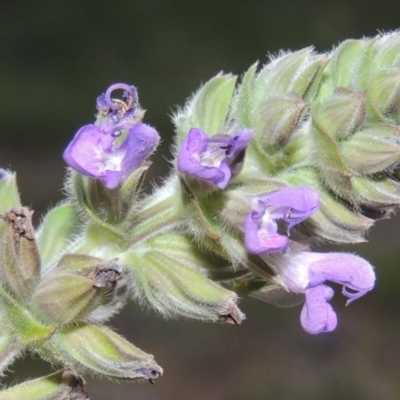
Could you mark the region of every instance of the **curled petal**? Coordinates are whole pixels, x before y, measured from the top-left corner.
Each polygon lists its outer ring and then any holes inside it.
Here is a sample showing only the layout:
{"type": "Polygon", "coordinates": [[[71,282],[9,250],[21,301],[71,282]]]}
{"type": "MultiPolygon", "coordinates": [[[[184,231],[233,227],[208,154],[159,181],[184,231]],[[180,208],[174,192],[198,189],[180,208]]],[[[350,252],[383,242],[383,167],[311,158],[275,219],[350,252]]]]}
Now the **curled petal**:
{"type": "Polygon", "coordinates": [[[375,275],[372,267],[367,261],[360,257],[351,254],[335,253],[329,253],[325,254],[313,253],[315,261],[310,264],[308,273],[309,277],[309,282],[308,287],[315,287],[326,281],[331,281],[343,285],[343,294],[349,298],[347,304],[362,296],[373,288],[375,283],[375,275]],[[349,293],[348,289],[352,290],[349,293]]]}
{"type": "Polygon", "coordinates": [[[110,111],[115,112],[123,109],[124,112],[131,110],[136,106],[138,98],[137,94],[137,90],[135,86],[130,86],[126,84],[122,83],[112,84],[107,90],[106,93],[102,93],[97,99],[96,104],[98,109],[104,112],[110,111]],[[117,90],[123,90],[123,95],[122,100],[114,99],[111,98],[112,93],[117,90]]]}
{"type": "Polygon", "coordinates": [[[118,83],[110,86],[107,90],[105,94],[104,99],[106,104],[110,109],[114,111],[119,110],[122,108],[126,108],[127,110],[132,109],[137,101],[137,91],[135,86],[130,86],[126,84],[122,83],[118,83]],[[123,97],[122,101],[118,101],[111,99],[111,95],[114,91],[119,89],[124,91],[123,97]]]}
{"type": "Polygon", "coordinates": [[[306,290],[305,295],[306,300],[300,315],[301,324],[305,331],[311,334],[316,334],[333,331],[337,325],[337,317],[329,302],[332,298],[334,293],[330,287],[323,285],[322,285],[306,290]]]}

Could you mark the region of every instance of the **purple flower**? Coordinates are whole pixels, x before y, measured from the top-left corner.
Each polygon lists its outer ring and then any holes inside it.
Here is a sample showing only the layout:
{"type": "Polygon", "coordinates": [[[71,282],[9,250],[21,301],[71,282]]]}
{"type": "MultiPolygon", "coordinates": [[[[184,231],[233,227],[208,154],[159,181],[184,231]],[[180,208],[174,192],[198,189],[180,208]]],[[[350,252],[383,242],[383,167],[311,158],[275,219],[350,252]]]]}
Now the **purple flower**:
{"type": "Polygon", "coordinates": [[[300,320],[305,331],[311,334],[333,331],[337,324],[337,316],[329,302],[333,298],[334,291],[323,283],[330,281],[342,285],[342,294],[348,298],[347,305],[362,296],[374,287],[375,279],[373,268],[367,261],[355,255],[339,253],[318,253],[303,251],[294,251],[287,254],[278,254],[268,255],[266,260],[277,272],[276,280],[288,290],[294,293],[305,293],[305,303],[301,312],[300,320]]]}
{"type": "Polygon", "coordinates": [[[244,241],[246,249],[251,253],[256,254],[261,254],[287,250],[289,241],[288,237],[290,228],[300,223],[312,215],[319,207],[319,196],[316,191],[308,187],[290,187],[264,194],[253,199],[254,210],[248,214],[244,224],[244,241]],[[285,233],[279,233],[278,221],[283,221],[287,226],[285,233]]]}
{"type": "Polygon", "coordinates": [[[103,117],[102,124],[106,125],[105,129],[109,129],[128,122],[132,122],[138,101],[137,91],[136,87],[121,83],[117,83],[110,86],[107,91],[99,96],[96,103],[101,116],[103,117]],[[111,98],[112,93],[118,90],[123,90],[122,99],[115,98],[111,98]]]}
{"type": "Polygon", "coordinates": [[[152,128],[147,125],[140,123],[121,125],[105,131],[105,125],[86,125],[79,130],[64,152],[63,157],[66,163],[80,173],[89,177],[103,180],[105,186],[109,189],[115,189],[128,177],[131,172],[142,164],[151,154],[155,149],[158,143],[159,139],[158,133],[152,128]],[[120,137],[125,130],[127,135],[124,140],[120,137]]]}
{"type": "Polygon", "coordinates": [[[213,184],[222,189],[226,188],[232,178],[238,174],[238,168],[242,164],[246,148],[252,137],[252,131],[248,129],[239,130],[235,135],[227,137],[221,137],[217,136],[210,138],[202,131],[197,128],[191,128],[183,143],[178,156],[178,170],[183,173],[196,177],[213,184]]]}

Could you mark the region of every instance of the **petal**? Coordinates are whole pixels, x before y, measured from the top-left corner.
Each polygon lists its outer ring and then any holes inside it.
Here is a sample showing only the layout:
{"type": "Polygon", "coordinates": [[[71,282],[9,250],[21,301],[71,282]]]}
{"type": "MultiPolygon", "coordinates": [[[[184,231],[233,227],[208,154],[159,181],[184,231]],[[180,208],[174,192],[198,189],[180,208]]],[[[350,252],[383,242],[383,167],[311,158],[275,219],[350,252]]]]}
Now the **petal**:
{"type": "Polygon", "coordinates": [[[310,217],[313,213],[317,211],[319,207],[319,194],[314,189],[307,187],[289,187],[269,193],[261,197],[261,200],[267,204],[276,207],[274,213],[276,214],[276,218],[283,218],[289,225],[289,229],[293,226],[301,222],[310,217]]]}
{"type": "Polygon", "coordinates": [[[234,156],[236,153],[241,151],[247,147],[253,135],[253,130],[249,129],[245,129],[238,131],[231,140],[231,144],[233,145],[231,152],[232,155],[234,156]]]}
{"type": "Polygon", "coordinates": [[[121,169],[124,176],[128,175],[131,171],[144,163],[154,151],[159,142],[159,136],[156,130],[146,124],[138,123],[129,128],[127,137],[122,146],[126,147],[126,153],[121,165],[121,169]]]}
{"type": "Polygon", "coordinates": [[[242,169],[244,163],[244,159],[247,147],[253,135],[253,131],[249,129],[245,129],[237,132],[234,137],[229,140],[230,149],[227,150],[227,164],[231,172],[232,177],[238,176],[242,169]]]}
{"type": "Polygon", "coordinates": [[[343,294],[349,298],[347,304],[356,299],[362,296],[373,288],[375,283],[375,275],[372,266],[364,259],[355,255],[340,253],[312,253],[314,260],[309,266],[309,282],[308,287],[315,287],[326,281],[331,281],[343,285],[343,294]],[[347,289],[354,291],[350,293],[347,289]]]}
{"type": "Polygon", "coordinates": [[[179,172],[188,174],[210,182],[223,189],[226,187],[231,176],[230,168],[223,161],[219,167],[220,168],[204,166],[200,163],[201,155],[204,152],[208,150],[208,141],[209,139],[206,134],[199,129],[195,128],[192,128],[186,137],[181,147],[178,157],[178,165],[177,165],[179,172]]]}
{"type": "Polygon", "coordinates": [[[272,219],[266,226],[260,227],[259,222],[259,212],[253,211],[246,218],[244,226],[244,241],[247,251],[253,254],[258,254],[274,252],[282,250],[288,245],[288,238],[277,233],[277,224],[272,219]]]}
{"type": "Polygon", "coordinates": [[[86,125],[79,130],[64,152],[63,157],[67,164],[82,174],[92,177],[99,177],[103,175],[104,166],[101,156],[104,150],[108,145],[106,141],[107,146],[101,143],[105,140],[105,136],[99,127],[95,125],[86,125]]]}
{"type": "Polygon", "coordinates": [[[106,172],[105,170],[105,175],[102,179],[104,182],[105,186],[109,189],[113,189],[117,188],[120,182],[121,176],[122,175],[121,171],[119,171],[107,170],[106,172]]]}
{"type": "Polygon", "coordinates": [[[320,286],[306,290],[305,294],[306,300],[300,315],[301,324],[305,331],[311,334],[316,334],[333,331],[337,325],[337,317],[331,306],[328,302],[332,299],[334,292],[330,287],[321,284],[320,286]]]}

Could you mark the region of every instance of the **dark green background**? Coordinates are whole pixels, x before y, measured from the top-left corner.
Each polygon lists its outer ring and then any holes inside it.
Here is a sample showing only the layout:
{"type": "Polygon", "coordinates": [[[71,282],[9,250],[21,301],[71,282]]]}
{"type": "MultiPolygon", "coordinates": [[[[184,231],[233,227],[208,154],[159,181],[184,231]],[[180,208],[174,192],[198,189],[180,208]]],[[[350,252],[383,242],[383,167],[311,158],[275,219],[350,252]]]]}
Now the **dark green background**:
{"type": "MultiPolygon", "coordinates": [[[[158,151],[151,180],[165,173],[172,128],[169,116],[201,84],[220,71],[242,74],[255,60],[266,61],[268,53],[314,45],[319,52],[328,51],[344,39],[375,35],[379,31],[393,30],[400,26],[400,4],[396,1],[284,0],[264,1],[180,0],[112,1],[74,0],[0,1],[0,166],[17,171],[23,202],[35,209],[38,215],[61,199],[64,167],[61,157],[63,149],[78,128],[93,120],[95,98],[111,83],[122,81],[138,86],[141,105],[148,110],[146,122],[156,127],[163,137],[163,145],[158,151]]],[[[89,380],[87,388],[93,399],[179,400],[344,399],[400,399],[399,280],[398,276],[400,223],[393,220],[379,223],[369,236],[370,244],[348,247],[346,251],[360,252],[377,267],[378,280],[375,291],[347,308],[339,294],[333,303],[339,315],[339,326],[335,332],[314,337],[303,332],[299,323],[299,308],[281,310],[246,298],[241,304],[249,319],[242,325],[233,327],[188,321],[166,321],[131,304],[111,323],[141,349],[153,353],[166,372],[156,385],[117,384],[106,381],[89,380]]],[[[36,359],[34,367],[26,360],[18,362],[8,382],[34,376],[50,368],[36,359]]]]}

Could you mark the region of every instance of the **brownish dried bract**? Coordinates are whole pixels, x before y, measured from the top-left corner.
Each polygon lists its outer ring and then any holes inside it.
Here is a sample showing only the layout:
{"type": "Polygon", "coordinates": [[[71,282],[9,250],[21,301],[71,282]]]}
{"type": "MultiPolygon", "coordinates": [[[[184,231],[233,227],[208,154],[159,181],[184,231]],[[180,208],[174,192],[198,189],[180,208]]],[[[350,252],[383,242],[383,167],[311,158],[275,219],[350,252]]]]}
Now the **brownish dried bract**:
{"type": "Polygon", "coordinates": [[[5,213],[4,215],[0,215],[0,218],[12,225],[14,242],[15,241],[19,240],[22,236],[28,240],[34,240],[34,237],[32,223],[32,218],[33,212],[24,207],[17,207],[19,208],[14,208],[10,211],[5,213]]]}
{"type": "Polygon", "coordinates": [[[0,219],[6,222],[0,224],[0,279],[3,285],[14,293],[19,298],[26,298],[31,295],[38,282],[40,271],[40,258],[34,235],[32,220],[33,211],[25,207],[16,207],[0,215],[0,219]]]}
{"type": "Polygon", "coordinates": [[[243,314],[235,304],[232,304],[227,314],[220,315],[220,322],[231,324],[241,324],[241,322],[245,319],[245,315],[243,314]]]}
{"type": "Polygon", "coordinates": [[[62,377],[63,383],[71,387],[71,391],[62,398],[62,400],[90,400],[88,395],[83,389],[85,383],[84,379],[80,376],[78,376],[71,371],[67,370],[63,372],[62,377]]]}
{"type": "Polygon", "coordinates": [[[108,286],[111,288],[110,295],[114,290],[118,280],[120,278],[121,274],[120,270],[118,266],[105,268],[97,267],[94,271],[89,274],[88,278],[93,280],[93,287],[102,288],[108,286]]]}

